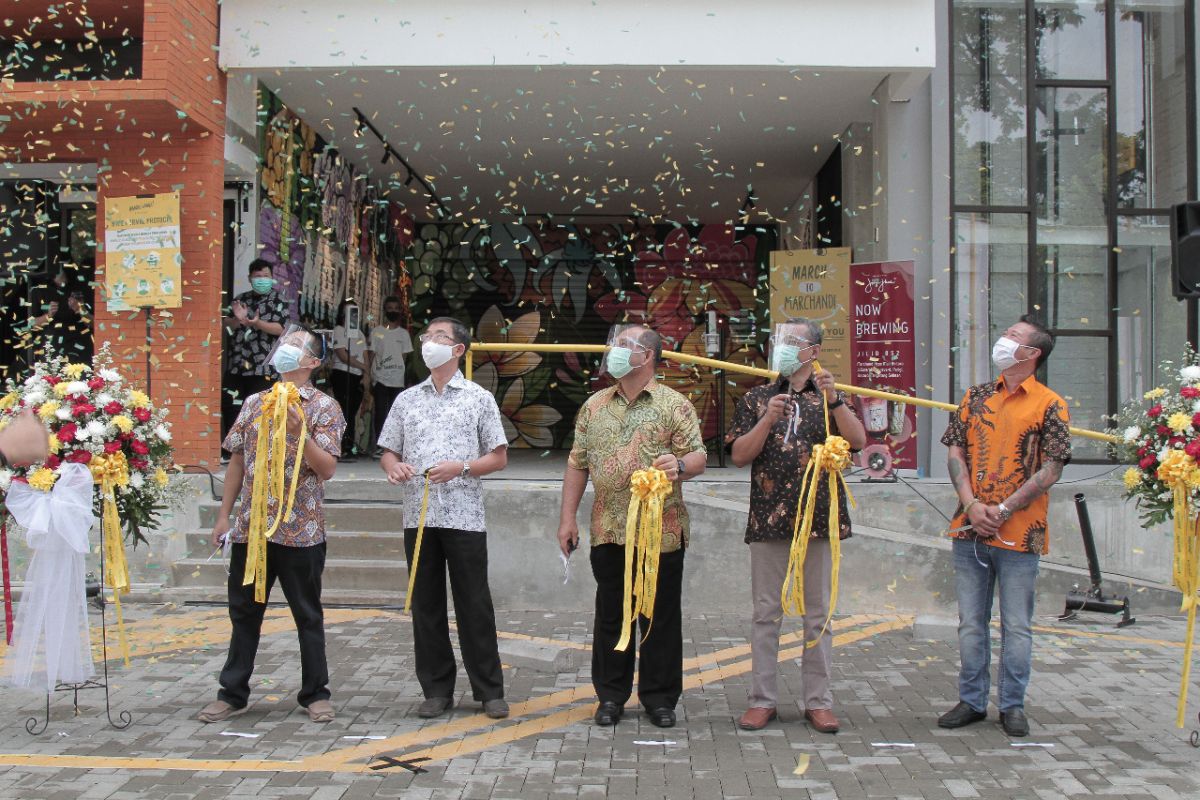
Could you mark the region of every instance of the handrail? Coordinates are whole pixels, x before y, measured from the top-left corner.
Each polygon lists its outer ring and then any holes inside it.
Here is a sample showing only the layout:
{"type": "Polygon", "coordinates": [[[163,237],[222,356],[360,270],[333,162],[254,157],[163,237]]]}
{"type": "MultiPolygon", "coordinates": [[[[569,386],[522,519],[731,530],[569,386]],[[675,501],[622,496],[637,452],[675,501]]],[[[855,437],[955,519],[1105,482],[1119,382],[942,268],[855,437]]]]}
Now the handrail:
{"type": "MultiPolygon", "coordinates": [[[[608,348],[603,345],[520,343],[472,343],[467,352],[464,376],[469,380],[473,377],[473,352],[541,352],[604,353],[608,348]]],[[[779,377],[776,371],[674,351],[663,350],[663,357],[676,362],[762,377],[775,380],[779,377]]],[[[958,411],[956,405],[933,400],[840,383],[835,383],[835,388],[846,393],[887,400],[903,404],[951,412],[958,411]]],[[[1070,427],[1071,434],[1084,438],[1111,443],[1119,443],[1116,436],[1083,428],[1070,427]]]]}

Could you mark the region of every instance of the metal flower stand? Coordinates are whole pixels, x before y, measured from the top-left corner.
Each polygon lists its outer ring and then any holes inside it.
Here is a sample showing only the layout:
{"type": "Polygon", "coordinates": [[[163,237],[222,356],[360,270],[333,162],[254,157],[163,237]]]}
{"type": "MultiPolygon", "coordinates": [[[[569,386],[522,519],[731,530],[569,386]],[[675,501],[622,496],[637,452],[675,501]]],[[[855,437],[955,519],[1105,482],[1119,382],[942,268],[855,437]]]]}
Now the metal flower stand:
{"type": "MultiPolygon", "coordinates": [[[[102,677],[92,678],[80,683],[58,683],[54,692],[71,692],[75,717],[80,714],[79,703],[79,692],[92,689],[100,689],[104,691],[105,710],[109,724],[115,729],[126,729],[132,722],[132,715],[126,710],[121,710],[117,716],[119,722],[114,720],[110,697],[108,668],[106,612],[107,604],[104,591],[105,561],[105,549],[102,544],[100,548],[100,569],[96,595],[93,602],[100,611],[102,655],[102,677]]],[[[30,717],[24,725],[30,735],[40,735],[48,728],[52,692],[47,692],[44,715],[30,717]]],[[[89,585],[87,594],[91,595],[91,590],[89,585]]]]}

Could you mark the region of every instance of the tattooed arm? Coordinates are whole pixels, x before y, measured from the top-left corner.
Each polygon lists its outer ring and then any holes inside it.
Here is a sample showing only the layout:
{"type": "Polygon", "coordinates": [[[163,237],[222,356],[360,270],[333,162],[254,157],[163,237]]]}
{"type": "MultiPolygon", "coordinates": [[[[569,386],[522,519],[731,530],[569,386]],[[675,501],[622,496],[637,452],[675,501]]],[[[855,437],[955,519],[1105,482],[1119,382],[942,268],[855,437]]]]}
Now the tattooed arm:
{"type": "Polygon", "coordinates": [[[1024,484],[1005,500],[1003,504],[1008,511],[1013,512],[1025,508],[1037,498],[1048,491],[1061,477],[1064,467],[1064,462],[1056,460],[1049,459],[1044,462],[1042,467],[1024,484]]]}
{"type": "Polygon", "coordinates": [[[965,450],[956,444],[949,447],[947,464],[950,477],[960,502],[960,508],[965,509],[965,514],[975,533],[984,538],[995,536],[999,532],[1000,521],[988,513],[984,504],[976,499],[971,485],[969,468],[966,459],[965,450]]]}

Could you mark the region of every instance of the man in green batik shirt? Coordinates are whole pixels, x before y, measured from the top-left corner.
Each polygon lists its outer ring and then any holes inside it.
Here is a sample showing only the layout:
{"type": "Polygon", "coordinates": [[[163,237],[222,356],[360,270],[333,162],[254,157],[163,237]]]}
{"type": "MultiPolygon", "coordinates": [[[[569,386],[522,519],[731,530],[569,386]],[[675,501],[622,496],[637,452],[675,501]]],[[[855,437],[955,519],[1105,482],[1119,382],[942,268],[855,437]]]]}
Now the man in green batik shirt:
{"type": "Polygon", "coordinates": [[[618,383],[591,396],[577,415],[574,440],[565,475],[558,540],[567,557],[578,543],[577,511],[590,475],[596,495],[591,518],[590,561],[597,584],[591,673],[600,704],[594,718],[598,725],[616,725],[632,692],[636,646],[631,642],[624,653],[615,650],[622,626],[624,591],[625,537],[632,473],[652,466],[662,470],[674,484],[663,505],[663,534],[652,626],[644,615],[639,618],[641,658],[638,674],[638,696],[656,727],[672,727],[675,723],[675,707],[682,692],[681,587],[689,524],[680,483],[704,472],[707,457],[696,412],[685,396],[655,381],[654,373],[663,349],[658,333],[640,325],[621,325],[610,336],[604,368],[618,383]]]}

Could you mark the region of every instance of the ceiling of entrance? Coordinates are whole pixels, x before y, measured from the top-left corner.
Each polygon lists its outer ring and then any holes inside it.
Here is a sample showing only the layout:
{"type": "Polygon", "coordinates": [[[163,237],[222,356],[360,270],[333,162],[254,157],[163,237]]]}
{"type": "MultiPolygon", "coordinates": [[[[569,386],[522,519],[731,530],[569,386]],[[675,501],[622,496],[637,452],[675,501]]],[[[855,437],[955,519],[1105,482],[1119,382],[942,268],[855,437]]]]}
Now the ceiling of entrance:
{"type": "Polygon", "coordinates": [[[256,76],[323,136],[374,176],[390,180],[410,208],[421,208],[421,198],[402,185],[407,173],[393,160],[383,165],[384,148],[371,134],[355,137],[354,106],[362,110],[399,154],[432,183],[453,215],[494,219],[507,214],[643,214],[675,220],[721,221],[736,218],[752,185],[756,213],[782,217],[796,202],[849,124],[873,119],[872,92],[887,74],[877,70],[833,71],[692,67],[424,68],[341,70],[278,70],[256,76]]]}

